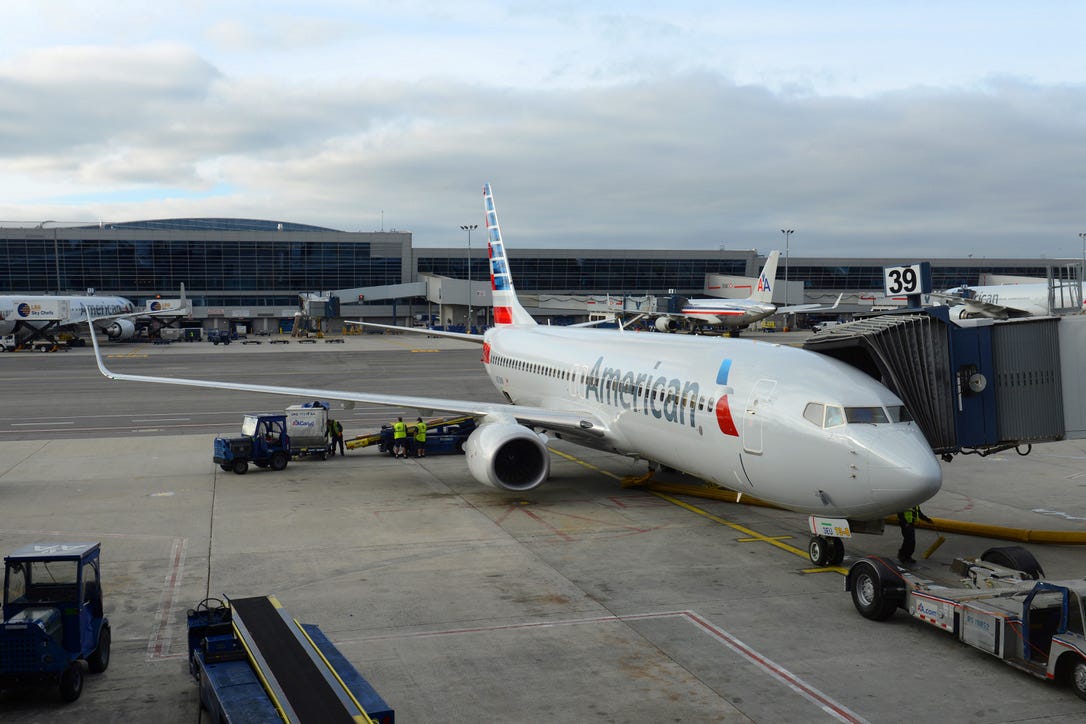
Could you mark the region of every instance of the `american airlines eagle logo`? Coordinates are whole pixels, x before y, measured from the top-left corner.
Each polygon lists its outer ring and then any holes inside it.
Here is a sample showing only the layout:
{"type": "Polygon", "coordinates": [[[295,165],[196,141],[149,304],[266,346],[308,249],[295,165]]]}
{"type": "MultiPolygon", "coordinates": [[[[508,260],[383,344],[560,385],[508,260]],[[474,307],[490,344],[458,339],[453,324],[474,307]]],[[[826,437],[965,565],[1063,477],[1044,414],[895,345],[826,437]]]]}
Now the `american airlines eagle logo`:
{"type": "MultiPolygon", "coordinates": [[[[728,397],[725,393],[717,400],[715,408],[715,414],[719,428],[726,435],[738,437],[738,432],[733,419],[728,401],[728,397]]],[[[718,371],[716,381],[718,385],[727,386],[728,378],[730,371],[731,359],[724,359],[718,371]]]]}

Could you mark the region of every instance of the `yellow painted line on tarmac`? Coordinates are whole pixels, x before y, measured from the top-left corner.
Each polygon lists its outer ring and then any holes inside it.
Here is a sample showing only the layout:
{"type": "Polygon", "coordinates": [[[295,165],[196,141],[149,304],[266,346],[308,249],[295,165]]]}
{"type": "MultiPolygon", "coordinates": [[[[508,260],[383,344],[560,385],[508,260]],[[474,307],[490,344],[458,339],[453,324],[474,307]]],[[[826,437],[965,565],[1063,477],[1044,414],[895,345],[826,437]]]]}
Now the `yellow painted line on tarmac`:
{"type": "MultiPolygon", "coordinates": [[[[807,552],[781,541],[782,538],[791,536],[767,536],[735,523],[665,493],[645,488],[645,491],[664,500],[743,534],[745,538],[736,539],[741,542],[756,542],[765,543],[809,561],[807,552]]],[[[610,478],[621,481],[625,478],[569,454],[552,449],[552,453],[610,478]]],[[[842,574],[847,574],[846,569],[838,566],[828,567],[803,569],[803,573],[838,572],[842,574]]]]}
{"type": "Polygon", "coordinates": [[[437,349],[424,349],[412,348],[409,352],[418,353],[437,353],[441,351],[437,349]]]}
{"type": "Polygon", "coordinates": [[[561,457],[606,476],[621,482],[625,477],[616,474],[589,463],[579,458],[557,450],[550,449],[551,453],[561,457]]]}

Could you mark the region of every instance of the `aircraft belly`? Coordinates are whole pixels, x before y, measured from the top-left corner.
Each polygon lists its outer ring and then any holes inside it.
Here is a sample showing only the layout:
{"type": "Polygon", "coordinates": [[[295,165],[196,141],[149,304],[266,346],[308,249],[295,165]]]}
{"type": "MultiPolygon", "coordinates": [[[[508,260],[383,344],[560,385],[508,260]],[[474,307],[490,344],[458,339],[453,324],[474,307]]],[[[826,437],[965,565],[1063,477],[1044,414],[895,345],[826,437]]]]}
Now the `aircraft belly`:
{"type": "Polygon", "coordinates": [[[628,412],[620,425],[627,444],[643,458],[733,489],[745,484],[739,465],[737,441],[733,438],[726,438],[706,425],[689,426],[648,418],[638,412],[628,412]],[[710,448],[706,445],[705,436],[714,434],[721,438],[719,443],[710,448]]]}

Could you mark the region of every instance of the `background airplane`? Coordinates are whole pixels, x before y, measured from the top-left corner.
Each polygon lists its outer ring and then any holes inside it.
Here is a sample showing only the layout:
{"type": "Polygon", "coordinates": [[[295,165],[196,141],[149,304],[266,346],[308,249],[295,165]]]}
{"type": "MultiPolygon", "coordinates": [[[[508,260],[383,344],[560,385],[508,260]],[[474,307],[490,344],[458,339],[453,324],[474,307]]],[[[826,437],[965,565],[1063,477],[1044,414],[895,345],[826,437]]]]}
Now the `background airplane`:
{"type": "Polygon", "coordinates": [[[136,320],[141,317],[160,316],[176,316],[191,313],[191,305],[185,295],[184,285],[180,285],[180,308],[158,311],[139,310],[133,302],[121,296],[75,295],[0,295],[0,336],[14,334],[19,342],[50,336],[55,332],[86,323],[87,316],[94,318],[99,329],[112,340],[125,340],[133,338],[137,331],[136,320]]]}
{"type": "Polygon", "coordinates": [[[754,288],[748,298],[738,299],[709,298],[705,299],[686,299],[678,312],[648,313],[655,317],[654,326],[658,331],[673,332],[683,328],[716,327],[727,329],[731,336],[738,336],[740,330],[755,322],[776,314],[835,309],[840,302],[841,295],[832,307],[824,307],[818,304],[808,304],[779,307],[772,302],[772,290],[775,285],[779,254],[778,249],[770,253],[754,288]]]}
{"type": "Polygon", "coordinates": [[[504,398],[505,403],[175,378],[114,372],[106,368],[92,330],[97,363],[101,373],[110,379],[272,393],[303,399],[324,399],[472,415],[480,421],[464,446],[468,470],[479,483],[518,494],[543,484],[551,473],[547,434],[575,443],[668,467],[811,516],[810,559],[821,565],[840,562],[845,551],[838,535],[850,536],[849,519],[873,522],[934,496],[941,483],[941,471],[918,426],[910,420],[900,399],[873,378],[835,359],[793,347],[742,340],[719,340],[537,325],[517,299],[489,184],[483,190],[496,325],[480,335],[367,324],[372,326],[451,337],[481,344],[484,370],[504,398]]]}
{"type": "MultiPolygon", "coordinates": [[[[1047,281],[1040,283],[1005,284],[969,287],[965,285],[929,295],[954,308],[954,314],[962,318],[979,317],[1001,319],[1050,315],[1049,302],[1050,287],[1047,281]]],[[[1081,285],[1078,299],[1073,298],[1075,282],[1071,282],[1072,287],[1055,285],[1053,304],[1057,307],[1066,307],[1072,304],[1081,304],[1085,298],[1086,285],[1081,285]]]]}

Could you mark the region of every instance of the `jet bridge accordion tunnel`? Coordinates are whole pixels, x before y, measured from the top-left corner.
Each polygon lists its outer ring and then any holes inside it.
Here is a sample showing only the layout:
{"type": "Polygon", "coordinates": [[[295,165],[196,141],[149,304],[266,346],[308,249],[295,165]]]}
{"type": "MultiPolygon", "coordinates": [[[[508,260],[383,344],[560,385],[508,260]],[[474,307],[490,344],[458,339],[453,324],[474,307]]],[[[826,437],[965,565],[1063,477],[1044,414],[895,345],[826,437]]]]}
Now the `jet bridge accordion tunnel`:
{"type": "Polygon", "coordinates": [[[985,454],[1033,443],[1086,437],[1086,386],[1079,371],[1086,354],[1086,316],[1039,317],[1002,321],[983,319],[950,322],[946,309],[934,308],[871,317],[832,327],[807,339],[803,347],[839,359],[870,374],[900,396],[935,452],[941,454],[961,452],[985,454]]]}

